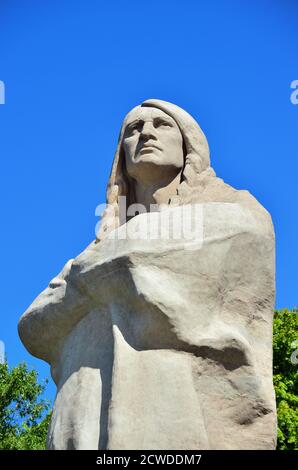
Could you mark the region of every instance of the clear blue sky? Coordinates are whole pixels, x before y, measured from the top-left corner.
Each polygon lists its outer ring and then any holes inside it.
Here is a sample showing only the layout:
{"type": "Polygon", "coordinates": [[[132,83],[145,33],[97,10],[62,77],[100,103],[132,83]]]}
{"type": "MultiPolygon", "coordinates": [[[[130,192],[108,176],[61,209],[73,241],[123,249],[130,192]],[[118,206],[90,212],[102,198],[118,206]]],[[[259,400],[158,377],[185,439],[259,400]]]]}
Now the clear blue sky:
{"type": "MultiPolygon", "coordinates": [[[[0,339],[5,342],[7,358],[12,366],[23,360],[39,370],[41,377],[49,376],[49,366],[27,354],[17,335],[17,319],[70,257],[77,256],[94,237],[95,206],[105,200],[105,188],[122,119],[129,109],[147,98],[158,98],[173,102],[190,112],[198,120],[210,143],[212,164],[218,175],[235,187],[250,190],[272,214],[277,238],[277,308],[298,305],[297,285],[297,238],[298,106],[290,102],[290,83],[298,77],[298,5],[296,0],[248,0],[236,1],[163,0],[146,2],[126,1],[60,1],[54,0],[28,1],[0,0],[0,78],[6,85],[6,105],[0,105],[1,200],[1,312],[0,339]]],[[[49,397],[54,397],[54,387],[51,383],[48,389],[49,397]]]]}

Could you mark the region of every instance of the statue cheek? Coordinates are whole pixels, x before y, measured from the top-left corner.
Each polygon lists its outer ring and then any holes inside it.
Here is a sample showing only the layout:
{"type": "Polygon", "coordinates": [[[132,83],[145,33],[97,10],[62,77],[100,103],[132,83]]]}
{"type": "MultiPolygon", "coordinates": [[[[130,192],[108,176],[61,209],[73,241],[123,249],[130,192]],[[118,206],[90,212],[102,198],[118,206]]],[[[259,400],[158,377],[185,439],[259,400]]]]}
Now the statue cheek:
{"type": "Polygon", "coordinates": [[[128,162],[132,160],[133,148],[132,143],[127,141],[123,143],[123,146],[125,157],[126,162],[128,162]]]}
{"type": "Polygon", "coordinates": [[[173,140],[173,136],[169,135],[168,135],[164,132],[159,132],[161,133],[157,134],[157,138],[161,145],[162,146],[166,148],[170,146],[173,146],[174,142],[173,140]]]}
{"type": "Polygon", "coordinates": [[[170,149],[173,154],[177,155],[180,153],[180,149],[182,149],[181,143],[179,141],[176,136],[170,135],[172,136],[168,136],[166,145],[168,149],[170,149]]]}

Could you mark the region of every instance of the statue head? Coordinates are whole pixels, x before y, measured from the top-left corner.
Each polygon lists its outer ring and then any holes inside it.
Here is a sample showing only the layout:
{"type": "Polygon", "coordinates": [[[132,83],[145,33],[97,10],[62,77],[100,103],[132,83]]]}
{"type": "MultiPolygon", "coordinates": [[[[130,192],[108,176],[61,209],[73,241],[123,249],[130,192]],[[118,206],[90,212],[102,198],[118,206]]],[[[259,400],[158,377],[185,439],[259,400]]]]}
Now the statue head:
{"type": "Polygon", "coordinates": [[[127,206],[136,202],[133,181],[140,181],[144,183],[153,183],[158,180],[180,177],[178,188],[169,198],[169,205],[186,203],[190,194],[197,190],[198,177],[210,166],[208,143],[205,136],[198,124],[187,112],[175,105],[161,100],[149,99],[132,109],[125,117],[121,129],[107,189],[107,203],[110,210],[104,212],[101,223],[98,239],[104,238],[107,233],[120,225],[119,204],[119,196],[125,196],[127,200],[127,206]]]}
{"type": "Polygon", "coordinates": [[[146,107],[138,106],[127,115],[122,144],[124,152],[124,156],[125,162],[124,169],[127,173],[127,177],[145,184],[153,184],[157,181],[174,178],[182,169],[184,165],[184,160],[183,137],[176,121],[170,116],[160,109],[153,107],[146,107]]]}

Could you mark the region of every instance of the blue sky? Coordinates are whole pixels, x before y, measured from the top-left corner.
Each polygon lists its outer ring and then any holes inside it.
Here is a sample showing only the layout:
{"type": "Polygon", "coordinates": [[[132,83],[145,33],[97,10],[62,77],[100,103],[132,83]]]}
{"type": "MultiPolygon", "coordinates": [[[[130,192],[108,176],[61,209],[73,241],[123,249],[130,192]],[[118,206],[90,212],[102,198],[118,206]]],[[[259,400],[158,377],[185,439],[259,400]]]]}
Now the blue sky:
{"type": "MultiPolygon", "coordinates": [[[[24,360],[39,371],[41,378],[49,376],[49,366],[27,354],[17,335],[17,319],[68,259],[79,254],[94,237],[95,207],[105,201],[105,189],[121,123],[127,111],[146,98],[158,98],[173,102],[190,112],[202,126],[210,144],[212,165],[219,176],[234,187],[251,191],[272,214],[277,237],[277,308],[297,306],[297,236],[298,106],[290,102],[290,83],[298,77],[298,3],[293,0],[237,0],[131,1],[28,1],[0,0],[0,79],[5,83],[6,103],[0,106],[1,202],[1,307],[0,340],[4,341],[9,364],[14,365],[24,360]]],[[[55,387],[50,383],[47,394],[53,399],[55,387]]]]}

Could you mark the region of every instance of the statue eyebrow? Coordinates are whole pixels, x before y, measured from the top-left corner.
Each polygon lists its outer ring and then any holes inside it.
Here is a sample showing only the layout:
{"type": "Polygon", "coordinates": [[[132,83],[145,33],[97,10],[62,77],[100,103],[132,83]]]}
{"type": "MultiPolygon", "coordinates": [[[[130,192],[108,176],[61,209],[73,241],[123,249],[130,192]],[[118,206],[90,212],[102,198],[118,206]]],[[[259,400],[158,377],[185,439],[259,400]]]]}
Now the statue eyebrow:
{"type": "Polygon", "coordinates": [[[166,117],[161,116],[157,116],[153,118],[156,121],[163,121],[171,123],[174,121],[169,117],[165,116],[166,117]]]}
{"type": "MultiPolygon", "coordinates": [[[[151,118],[154,121],[164,121],[170,124],[173,124],[173,119],[167,116],[156,116],[151,118]]],[[[147,121],[143,119],[135,119],[127,124],[126,128],[130,128],[132,127],[136,124],[145,124],[143,123],[147,121]]]]}

